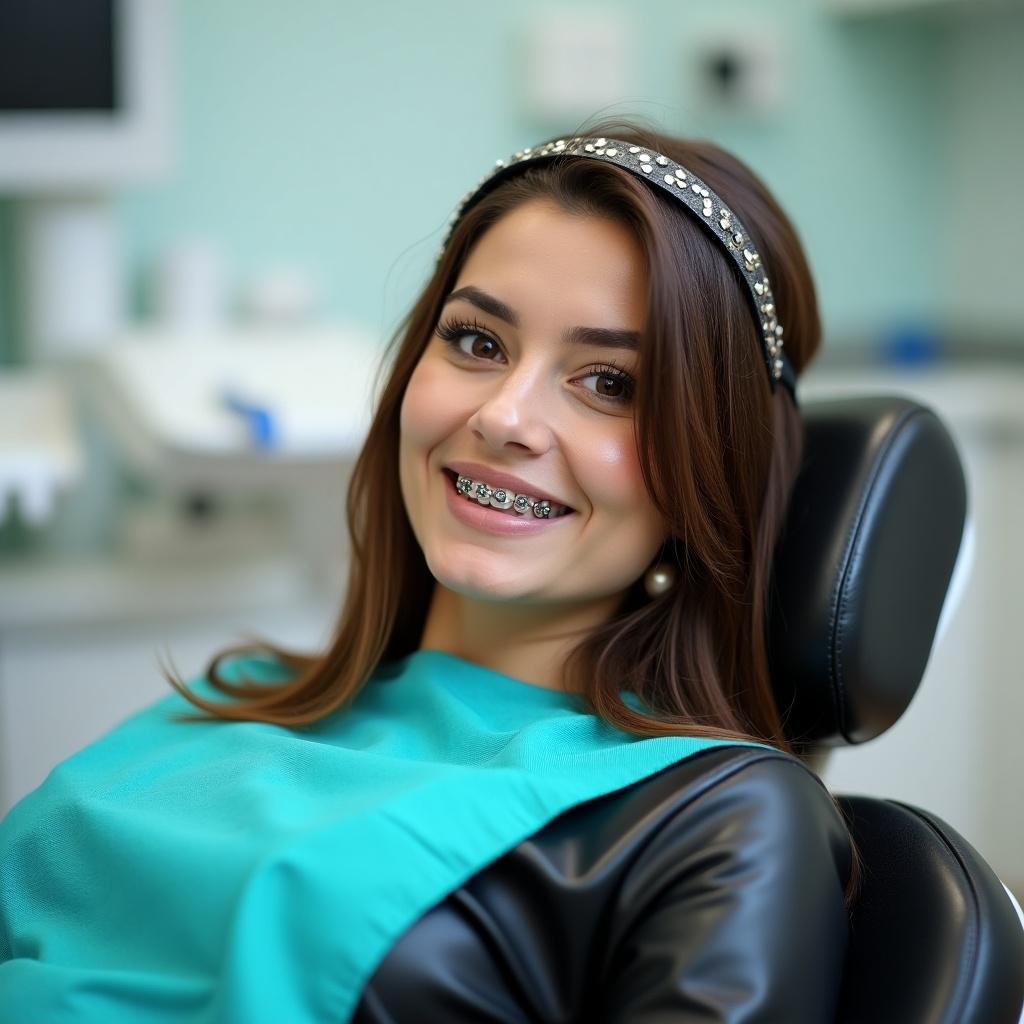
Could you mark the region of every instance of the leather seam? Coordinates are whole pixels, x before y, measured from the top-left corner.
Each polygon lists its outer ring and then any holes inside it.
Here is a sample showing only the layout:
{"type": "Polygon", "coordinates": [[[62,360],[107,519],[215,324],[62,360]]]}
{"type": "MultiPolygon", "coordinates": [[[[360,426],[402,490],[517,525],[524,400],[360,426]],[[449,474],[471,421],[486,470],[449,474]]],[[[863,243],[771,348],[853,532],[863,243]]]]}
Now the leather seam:
{"type": "MultiPolygon", "coordinates": [[[[799,769],[808,776],[828,795],[828,790],[818,776],[799,759],[782,751],[759,751],[755,754],[747,753],[747,749],[738,745],[734,748],[725,748],[743,750],[747,755],[741,763],[737,764],[730,762],[718,769],[720,775],[711,778],[702,784],[702,788],[690,796],[684,806],[688,805],[737,773],[755,765],[769,761],[778,761],[799,769]]],[[[686,762],[676,762],[677,765],[686,762]]]]}
{"type": "Polygon", "coordinates": [[[850,744],[855,742],[848,734],[847,706],[842,668],[843,636],[840,624],[848,601],[849,583],[853,571],[854,555],[858,547],[857,540],[864,527],[864,511],[873,497],[887,453],[891,451],[911,420],[929,411],[921,407],[910,407],[903,412],[889,432],[883,447],[873,461],[868,482],[861,492],[861,498],[843,547],[842,566],[833,589],[830,627],[828,669],[830,688],[840,734],[850,744]]]}

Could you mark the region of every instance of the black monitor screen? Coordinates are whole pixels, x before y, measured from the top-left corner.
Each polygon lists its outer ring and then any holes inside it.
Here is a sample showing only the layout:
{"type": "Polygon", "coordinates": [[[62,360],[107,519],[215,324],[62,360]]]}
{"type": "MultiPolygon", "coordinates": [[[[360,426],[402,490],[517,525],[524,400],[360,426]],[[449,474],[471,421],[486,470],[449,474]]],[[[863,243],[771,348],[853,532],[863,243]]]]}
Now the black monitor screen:
{"type": "Polygon", "coordinates": [[[0,0],[0,112],[91,111],[112,113],[118,109],[114,0],[0,0]]]}

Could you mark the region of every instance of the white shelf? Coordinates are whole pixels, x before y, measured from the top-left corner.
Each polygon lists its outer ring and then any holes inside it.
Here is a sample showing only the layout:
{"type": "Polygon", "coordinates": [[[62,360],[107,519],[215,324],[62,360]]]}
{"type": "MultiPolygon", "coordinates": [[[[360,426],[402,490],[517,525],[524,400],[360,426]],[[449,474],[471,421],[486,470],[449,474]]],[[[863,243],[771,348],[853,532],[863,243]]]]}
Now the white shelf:
{"type": "Polygon", "coordinates": [[[926,13],[938,11],[948,11],[964,15],[973,15],[1002,10],[1009,11],[1013,6],[1012,0],[823,0],[823,5],[826,12],[842,17],[880,17],[909,13],[926,13]]]}

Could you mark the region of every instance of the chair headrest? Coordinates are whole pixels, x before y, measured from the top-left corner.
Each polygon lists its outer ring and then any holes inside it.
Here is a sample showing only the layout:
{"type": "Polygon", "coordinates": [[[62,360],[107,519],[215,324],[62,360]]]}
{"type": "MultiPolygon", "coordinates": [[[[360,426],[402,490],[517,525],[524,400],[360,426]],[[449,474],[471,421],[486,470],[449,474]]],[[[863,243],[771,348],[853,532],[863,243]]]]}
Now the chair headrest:
{"type": "Polygon", "coordinates": [[[806,431],[805,455],[775,557],[769,624],[772,677],[788,735],[796,744],[831,746],[864,742],[889,728],[907,708],[924,673],[961,541],[966,513],[966,485],[960,458],[948,430],[930,409],[904,397],[873,396],[806,403],[802,408],[806,431]]]}

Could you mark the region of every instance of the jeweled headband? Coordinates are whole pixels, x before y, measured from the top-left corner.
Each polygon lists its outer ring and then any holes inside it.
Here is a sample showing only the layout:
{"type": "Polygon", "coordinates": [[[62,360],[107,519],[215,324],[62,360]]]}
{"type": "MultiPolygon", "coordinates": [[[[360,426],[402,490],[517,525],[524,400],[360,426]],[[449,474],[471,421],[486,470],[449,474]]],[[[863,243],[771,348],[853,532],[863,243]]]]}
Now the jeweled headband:
{"type": "Polygon", "coordinates": [[[796,375],[783,350],[783,328],[778,320],[769,280],[761,265],[761,260],[746,229],[723,201],[698,177],[669,158],[650,149],[603,137],[591,138],[575,137],[547,142],[538,147],[518,151],[506,160],[498,160],[494,169],[483,177],[465,196],[451,218],[438,258],[443,254],[456,224],[466,211],[503,179],[522,166],[565,156],[595,159],[614,164],[625,169],[681,202],[716,240],[739,269],[748,289],[762,342],[771,385],[781,382],[795,398],[796,375]]]}

